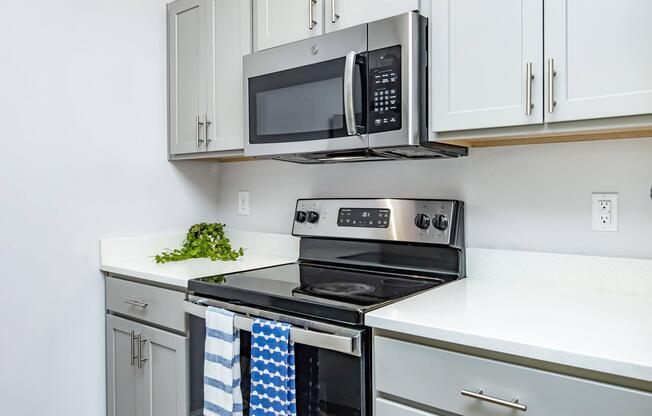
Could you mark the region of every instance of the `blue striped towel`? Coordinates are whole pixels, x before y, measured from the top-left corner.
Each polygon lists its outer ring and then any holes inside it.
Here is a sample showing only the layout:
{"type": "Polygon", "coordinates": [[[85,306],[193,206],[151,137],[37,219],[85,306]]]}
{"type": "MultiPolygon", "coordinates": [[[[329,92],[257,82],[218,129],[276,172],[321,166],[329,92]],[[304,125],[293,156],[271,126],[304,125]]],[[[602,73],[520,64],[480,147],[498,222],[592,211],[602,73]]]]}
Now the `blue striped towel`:
{"type": "Polygon", "coordinates": [[[241,416],[243,411],[242,396],[240,386],[240,345],[239,332],[234,327],[234,313],[218,308],[208,307],[206,314],[206,333],[204,365],[204,416],[241,416]]]}
{"type": "Polygon", "coordinates": [[[252,331],[251,360],[251,383],[250,416],[296,416],[296,391],[294,346],[290,339],[290,333],[291,325],[283,323],[273,322],[260,319],[256,319],[253,324],[252,331]]]}

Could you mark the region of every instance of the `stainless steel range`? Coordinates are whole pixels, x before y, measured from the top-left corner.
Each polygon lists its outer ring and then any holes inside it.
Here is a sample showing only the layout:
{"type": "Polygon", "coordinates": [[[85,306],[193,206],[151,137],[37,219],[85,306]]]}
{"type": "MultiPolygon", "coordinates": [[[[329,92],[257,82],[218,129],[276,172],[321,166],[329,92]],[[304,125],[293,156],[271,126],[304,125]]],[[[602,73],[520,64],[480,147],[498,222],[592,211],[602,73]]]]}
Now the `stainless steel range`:
{"type": "Polygon", "coordinates": [[[296,351],[298,415],[326,416],[371,415],[371,362],[370,329],[364,326],[364,316],[366,312],[465,277],[464,206],[461,201],[441,200],[373,199],[302,199],[297,202],[292,234],[301,237],[299,260],[295,263],[246,272],[196,279],[188,282],[192,295],[184,308],[191,317],[191,400],[193,409],[203,408],[203,350],[205,331],[203,319],[207,304],[237,312],[236,326],[241,329],[241,349],[242,387],[246,409],[249,395],[249,375],[250,335],[252,319],[258,317],[292,323],[293,329],[291,335],[296,351]]]}

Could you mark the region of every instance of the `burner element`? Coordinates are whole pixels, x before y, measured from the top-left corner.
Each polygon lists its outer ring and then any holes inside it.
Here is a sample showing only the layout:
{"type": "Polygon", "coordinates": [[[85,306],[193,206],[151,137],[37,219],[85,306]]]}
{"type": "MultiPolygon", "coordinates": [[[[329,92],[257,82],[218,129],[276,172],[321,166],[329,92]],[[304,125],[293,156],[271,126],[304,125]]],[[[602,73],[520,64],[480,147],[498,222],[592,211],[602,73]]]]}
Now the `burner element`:
{"type": "Polygon", "coordinates": [[[327,282],[323,283],[317,283],[307,288],[309,292],[320,295],[329,295],[350,296],[370,293],[375,291],[375,287],[370,284],[342,282],[327,282]]]}

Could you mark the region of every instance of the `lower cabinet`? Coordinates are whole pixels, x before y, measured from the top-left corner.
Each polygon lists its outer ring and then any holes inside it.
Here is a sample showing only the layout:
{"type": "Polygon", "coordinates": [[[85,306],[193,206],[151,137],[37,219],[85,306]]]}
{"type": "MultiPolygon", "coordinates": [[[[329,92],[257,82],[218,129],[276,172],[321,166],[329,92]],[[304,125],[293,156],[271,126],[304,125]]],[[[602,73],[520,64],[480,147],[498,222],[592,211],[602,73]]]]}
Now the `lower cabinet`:
{"type": "Polygon", "coordinates": [[[112,315],[107,314],[106,321],[107,363],[107,396],[109,416],[178,416],[189,415],[188,388],[188,371],[187,360],[188,338],[112,315]]]}
{"type": "Polygon", "coordinates": [[[521,414],[533,416],[611,416],[615,415],[642,416],[652,416],[652,394],[635,390],[521,366],[378,336],[374,340],[374,363],[375,385],[379,398],[376,402],[377,415],[422,416],[451,413],[463,416],[511,416],[521,414]],[[435,413],[427,413],[385,400],[384,395],[422,405],[435,413]]]}

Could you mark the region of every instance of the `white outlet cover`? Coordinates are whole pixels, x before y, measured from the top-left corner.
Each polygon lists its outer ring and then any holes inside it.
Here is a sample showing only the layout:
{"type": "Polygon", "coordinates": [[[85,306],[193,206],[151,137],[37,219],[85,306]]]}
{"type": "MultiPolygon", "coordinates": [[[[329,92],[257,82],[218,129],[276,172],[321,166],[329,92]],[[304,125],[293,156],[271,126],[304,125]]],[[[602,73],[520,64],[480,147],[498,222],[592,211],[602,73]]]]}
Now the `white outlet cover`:
{"type": "Polygon", "coordinates": [[[249,191],[239,191],[238,194],[238,215],[248,215],[250,214],[249,191]]]}
{"type": "Polygon", "coordinates": [[[592,193],[592,230],[597,231],[614,232],[618,231],[618,193],[592,193]]]}

